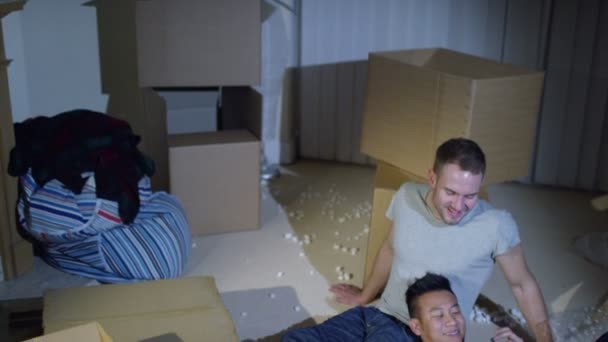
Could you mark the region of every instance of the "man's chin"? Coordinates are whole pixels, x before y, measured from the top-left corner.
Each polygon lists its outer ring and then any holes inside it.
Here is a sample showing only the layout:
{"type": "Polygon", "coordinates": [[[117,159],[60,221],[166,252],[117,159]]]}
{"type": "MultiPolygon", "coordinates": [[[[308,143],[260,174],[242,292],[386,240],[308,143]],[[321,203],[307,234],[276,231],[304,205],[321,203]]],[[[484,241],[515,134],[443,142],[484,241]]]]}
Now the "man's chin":
{"type": "Polygon", "coordinates": [[[464,215],[461,215],[457,217],[453,217],[450,215],[445,215],[444,218],[444,222],[450,225],[455,225],[459,223],[462,219],[464,215]]]}
{"type": "Polygon", "coordinates": [[[450,340],[455,341],[462,341],[463,337],[463,336],[460,331],[455,331],[457,332],[449,332],[442,334],[450,340]]]}

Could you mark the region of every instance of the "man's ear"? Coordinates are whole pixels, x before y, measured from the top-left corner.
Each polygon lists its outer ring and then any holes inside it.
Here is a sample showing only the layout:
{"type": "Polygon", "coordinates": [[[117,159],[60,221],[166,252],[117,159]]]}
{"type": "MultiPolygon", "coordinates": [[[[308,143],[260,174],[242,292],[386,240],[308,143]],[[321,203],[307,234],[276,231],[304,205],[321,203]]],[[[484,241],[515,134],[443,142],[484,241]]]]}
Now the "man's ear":
{"type": "Polygon", "coordinates": [[[431,188],[435,188],[437,181],[437,175],[432,168],[428,170],[428,183],[431,188]]]}
{"type": "Polygon", "coordinates": [[[421,336],[422,334],[421,322],[416,318],[411,318],[408,322],[408,324],[410,328],[417,336],[421,336]]]}

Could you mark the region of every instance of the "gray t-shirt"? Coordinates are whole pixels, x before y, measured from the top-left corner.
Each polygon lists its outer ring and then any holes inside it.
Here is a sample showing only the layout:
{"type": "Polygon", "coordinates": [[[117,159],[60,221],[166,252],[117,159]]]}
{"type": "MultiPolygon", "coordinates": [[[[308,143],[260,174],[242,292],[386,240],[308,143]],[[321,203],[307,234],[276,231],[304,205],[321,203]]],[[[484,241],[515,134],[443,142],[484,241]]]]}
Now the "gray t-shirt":
{"type": "Polygon", "coordinates": [[[410,318],[405,301],[405,293],[411,282],[429,272],[445,275],[451,282],[452,289],[456,295],[465,318],[469,317],[477,297],[492,271],[496,256],[503,254],[520,243],[517,225],[508,212],[492,208],[486,201],[481,200],[455,225],[448,225],[434,216],[424,200],[429,188],[427,184],[405,183],[395,194],[387,211],[386,216],[393,221],[394,237],[394,257],[388,281],[380,300],[377,304],[380,310],[405,322],[410,318]]]}

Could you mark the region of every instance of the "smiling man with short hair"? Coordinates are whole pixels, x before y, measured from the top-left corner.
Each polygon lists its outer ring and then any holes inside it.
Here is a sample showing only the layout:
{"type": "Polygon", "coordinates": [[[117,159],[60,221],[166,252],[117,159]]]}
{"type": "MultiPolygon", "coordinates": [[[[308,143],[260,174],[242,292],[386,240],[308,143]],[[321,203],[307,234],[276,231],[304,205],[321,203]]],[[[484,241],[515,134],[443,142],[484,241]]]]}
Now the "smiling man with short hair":
{"type": "Polygon", "coordinates": [[[410,319],[408,324],[412,331],[425,342],[462,341],[465,335],[466,330],[465,319],[462,314],[457,300],[450,286],[449,280],[445,277],[430,273],[414,282],[408,289],[405,295],[405,299],[410,315],[410,319]]]}
{"type": "MultiPolygon", "coordinates": [[[[449,280],[443,276],[431,273],[427,273],[424,277],[418,279],[406,290],[405,299],[410,314],[409,327],[415,335],[419,336],[422,342],[463,342],[466,331],[466,324],[456,297],[451,288],[449,280]]],[[[501,327],[497,331],[492,341],[501,341],[522,342],[521,338],[513,333],[509,327],[501,327]]]]}

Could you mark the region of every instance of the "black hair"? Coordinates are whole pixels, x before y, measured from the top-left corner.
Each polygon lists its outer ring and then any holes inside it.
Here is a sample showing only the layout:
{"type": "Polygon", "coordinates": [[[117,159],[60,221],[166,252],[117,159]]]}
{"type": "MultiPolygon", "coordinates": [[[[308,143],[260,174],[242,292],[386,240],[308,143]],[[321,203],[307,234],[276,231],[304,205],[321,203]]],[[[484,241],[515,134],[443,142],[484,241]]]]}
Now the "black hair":
{"type": "Polygon", "coordinates": [[[485,174],[486,166],[485,156],[484,153],[477,143],[471,140],[464,138],[452,138],[441,144],[437,149],[433,169],[436,174],[439,174],[442,168],[445,164],[452,163],[457,164],[462,170],[471,172],[474,174],[485,174]]]}
{"type": "Polygon", "coordinates": [[[449,280],[444,276],[433,273],[427,273],[422,277],[415,280],[408,288],[405,295],[406,304],[411,318],[419,318],[419,315],[417,301],[419,297],[429,292],[442,291],[447,291],[455,295],[451,288],[449,280]]]}

